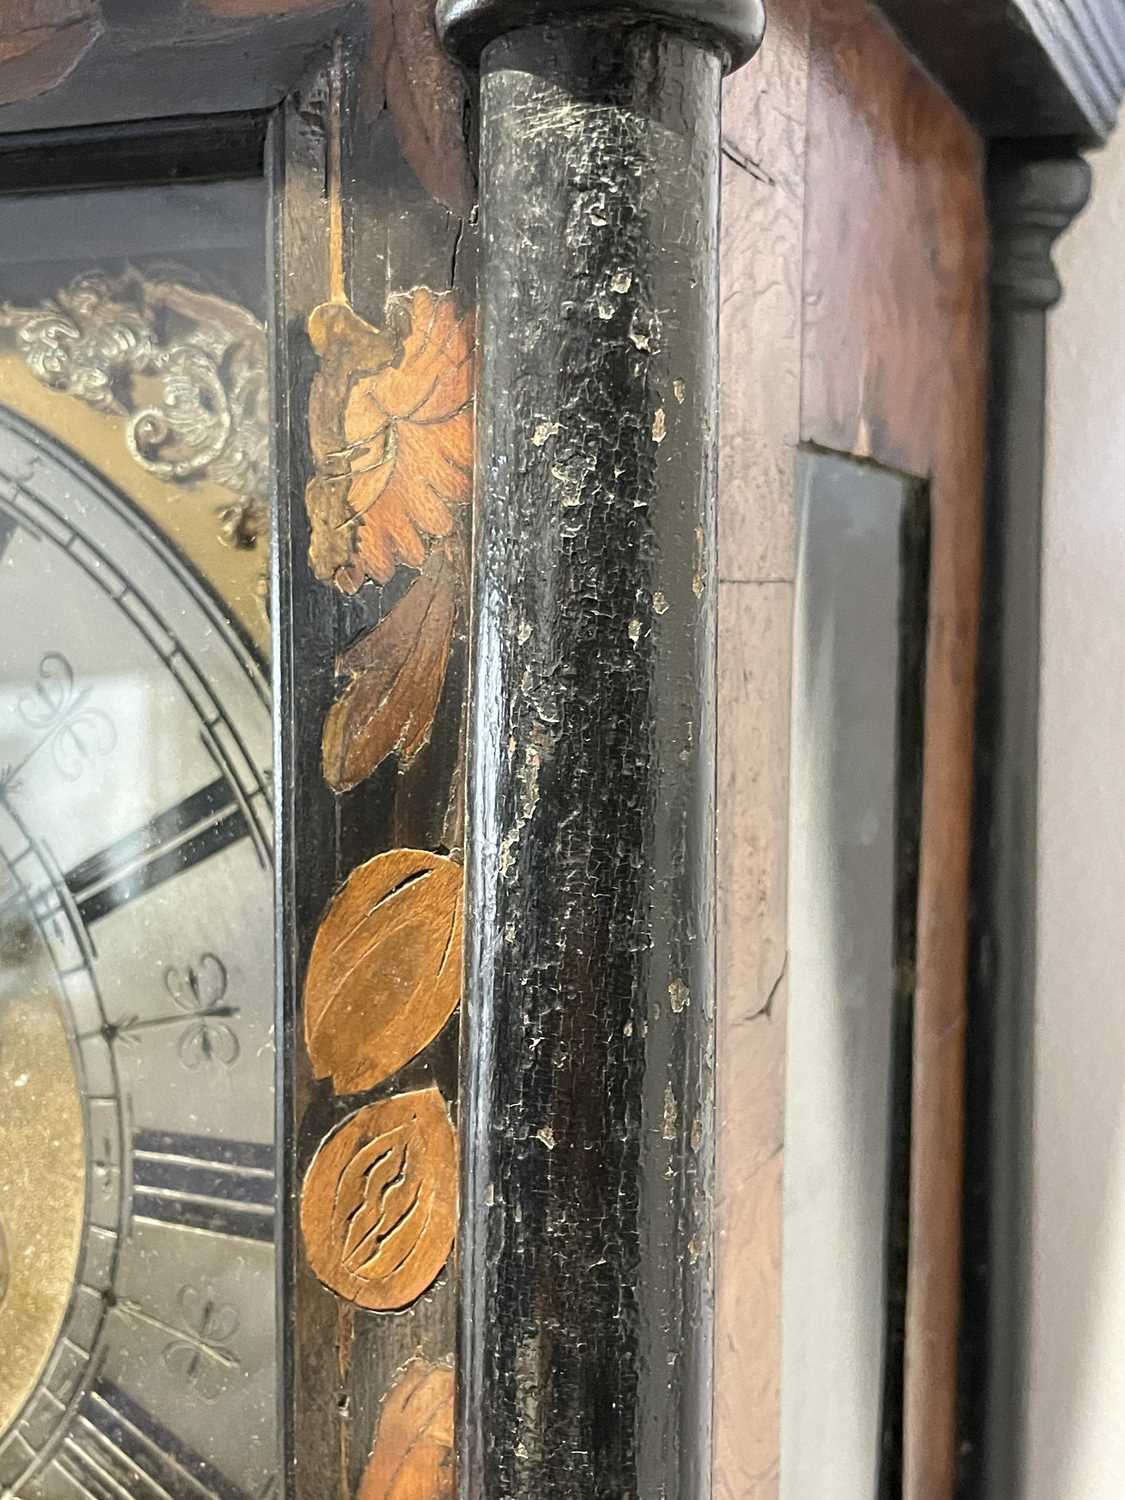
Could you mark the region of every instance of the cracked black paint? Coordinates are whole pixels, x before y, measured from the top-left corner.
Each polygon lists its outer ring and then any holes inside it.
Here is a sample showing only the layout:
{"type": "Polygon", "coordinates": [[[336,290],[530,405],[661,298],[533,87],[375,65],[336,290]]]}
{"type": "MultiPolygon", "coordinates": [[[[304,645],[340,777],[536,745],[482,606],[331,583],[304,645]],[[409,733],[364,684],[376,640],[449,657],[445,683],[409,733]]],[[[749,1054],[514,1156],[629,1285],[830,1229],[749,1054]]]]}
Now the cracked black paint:
{"type": "Polygon", "coordinates": [[[469,832],[468,1020],[463,1089],[461,1484],[465,1496],[687,1500],[708,1492],[710,1408],[710,1199],[713,1107],[714,499],[716,462],[718,117],[722,58],[658,27],[586,24],[516,30],[487,48],[482,66],[482,384],[478,406],[479,480],[469,832]]]}

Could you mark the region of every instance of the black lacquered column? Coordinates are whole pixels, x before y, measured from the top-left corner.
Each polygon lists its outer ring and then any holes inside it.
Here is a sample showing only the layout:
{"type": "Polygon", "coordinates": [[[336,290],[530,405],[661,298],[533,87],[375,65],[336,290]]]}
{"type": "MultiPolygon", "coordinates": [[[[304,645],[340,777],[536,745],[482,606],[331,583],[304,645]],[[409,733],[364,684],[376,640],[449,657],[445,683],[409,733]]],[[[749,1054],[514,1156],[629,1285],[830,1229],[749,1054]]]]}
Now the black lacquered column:
{"type": "Polygon", "coordinates": [[[965,1343],[966,1500],[994,1500],[1023,1493],[1022,1454],[1025,1407],[1033,1126],[1042,514],[1046,411],[1048,314],[1063,292],[1051,257],[1055,242],[1086,203],[1090,181],[1089,166],[1076,154],[1044,155],[1031,146],[994,149],[990,166],[990,212],[993,235],[989,457],[979,668],[969,989],[965,1343]]]}
{"type": "Polygon", "coordinates": [[[467,1023],[462,1129],[461,1495],[490,1500],[695,1500],[709,1491],[713,1012],[714,677],[718,147],[721,74],[754,51],[763,25],[759,0],[545,5],[444,0],[437,12],[448,46],[481,74],[481,201],[483,236],[469,821],[467,1023]]]}

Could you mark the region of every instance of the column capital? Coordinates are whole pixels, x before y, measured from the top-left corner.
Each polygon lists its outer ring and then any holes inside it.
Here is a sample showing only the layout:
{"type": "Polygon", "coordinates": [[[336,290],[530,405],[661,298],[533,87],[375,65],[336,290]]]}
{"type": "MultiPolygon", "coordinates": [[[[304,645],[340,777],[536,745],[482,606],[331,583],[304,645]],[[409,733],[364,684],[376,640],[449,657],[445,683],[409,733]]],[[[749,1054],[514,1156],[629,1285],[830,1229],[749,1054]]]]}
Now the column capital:
{"type": "Polygon", "coordinates": [[[994,149],[989,168],[990,214],[993,232],[993,257],[991,279],[994,301],[1000,305],[1046,310],[1058,303],[1063,291],[1053,259],[1054,244],[1088,202],[1092,177],[1088,163],[1077,153],[1030,156],[1025,148],[1006,147],[994,149]]]}
{"type": "Polygon", "coordinates": [[[479,68],[481,55],[490,42],[506,32],[534,25],[587,23],[652,24],[689,35],[725,57],[725,69],[730,72],[748,62],[760,47],[765,27],[765,0],[608,0],[542,0],[437,0],[436,13],[438,31],[447,49],[467,68],[479,68]]]}

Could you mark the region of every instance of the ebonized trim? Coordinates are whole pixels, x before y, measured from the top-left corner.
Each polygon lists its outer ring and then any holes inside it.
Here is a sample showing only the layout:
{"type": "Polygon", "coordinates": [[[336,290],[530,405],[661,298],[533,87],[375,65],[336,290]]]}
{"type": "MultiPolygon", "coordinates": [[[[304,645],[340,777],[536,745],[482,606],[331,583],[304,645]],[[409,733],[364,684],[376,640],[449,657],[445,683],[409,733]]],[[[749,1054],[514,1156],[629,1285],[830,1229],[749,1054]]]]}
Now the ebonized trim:
{"type": "Polygon", "coordinates": [[[709,1491],[714,1020],[714,674],[719,58],[668,30],[594,25],[520,28],[488,46],[481,85],[482,264],[467,889],[460,1317],[460,1493],[481,1500],[594,1500],[625,1495],[693,1500],[709,1491]]]}
{"type": "MultiPolygon", "coordinates": [[[[117,0],[107,11],[103,33],[72,74],[34,98],[0,107],[0,134],[113,123],[125,112],[136,118],[268,109],[278,105],[341,31],[359,36],[366,27],[365,8],[354,0],[324,0],[324,6],[263,0],[261,14],[238,19],[209,12],[203,5],[153,5],[150,0],[117,0]]],[[[1105,141],[1113,126],[1125,88],[1125,7],[1117,0],[879,0],[880,8],[922,62],[988,138],[1067,137],[1089,144],[1105,141]]],[[[595,0],[438,0],[439,18],[463,62],[475,67],[486,39],[528,21],[613,13],[595,0]]],[[[616,0],[616,13],[719,36],[737,63],[753,52],[764,0],[616,0]]]]}
{"type": "Polygon", "coordinates": [[[605,0],[437,0],[437,25],[444,44],[467,66],[475,70],[487,45],[505,32],[540,24],[569,25],[595,21],[612,26],[647,24],[682,33],[725,55],[728,71],[741,67],[758,51],[765,30],[765,0],[612,0],[608,5],[605,0]]]}
{"type": "Polygon", "coordinates": [[[1125,88],[1125,7],[1120,0],[875,0],[879,7],[916,55],[987,138],[1056,137],[1092,144],[1104,141],[1113,129],[1125,88]]]}
{"type": "Polygon", "coordinates": [[[24,134],[0,135],[0,192],[11,193],[142,186],[182,181],[221,180],[262,176],[264,170],[266,138],[270,122],[269,112],[241,112],[203,117],[193,116],[24,134]]]}
{"type": "Polygon", "coordinates": [[[173,3],[169,0],[102,0],[102,31],[92,47],[69,74],[34,97],[0,106],[0,134],[87,126],[184,115],[202,118],[225,113],[275,109],[316,63],[330,52],[334,35],[341,31],[362,36],[366,28],[365,8],[352,0],[328,0],[315,4],[262,0],[256,15],[228,16],[202,2],[173,3]]]}
{"type": "Polygon", "coordinates": [[[1033,1127],[1042,512],[1047,386],[1048,314],[1063,292],[1051,257],[1055,241],[1085,205],[1090,187],[1090,168],[1080,157],[1004,146],[992,153],[988,195],[993,232],[990,409],[975,754],[967,1031],[965,1221],[961,1372],[962,1500],[992,1500],[1023,1494],[1033,1127]]]}

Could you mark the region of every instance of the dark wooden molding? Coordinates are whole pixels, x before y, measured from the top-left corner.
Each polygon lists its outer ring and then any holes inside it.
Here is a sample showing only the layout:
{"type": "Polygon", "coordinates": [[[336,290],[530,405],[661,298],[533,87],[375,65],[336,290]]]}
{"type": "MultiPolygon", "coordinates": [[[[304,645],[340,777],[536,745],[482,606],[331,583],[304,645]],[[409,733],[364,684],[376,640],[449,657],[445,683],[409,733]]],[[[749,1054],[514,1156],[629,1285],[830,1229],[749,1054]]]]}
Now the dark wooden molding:
{"type": "Polygon", "coordinates": [[[481,327],[468,828],[466,1032],[462,1074],[462,1199],[459,1439],[461,1493],[482,1500],[658,1495],[684,1500],[706,1493],[710,1473],[714,961],[714,685],[719,109],[722,56],[675,28],[623,26],[587,11],[588,24],[528,26],[501,35],[485,49],[481,81],[481,327]]]}
{"type": "Polygon", "coordinates": [[[1043,155],[1043,146],[994,147],[989,165],[989,197],[993,244],[990,284],[996,316],[1007,315],[1018,309],[1045,313],[1059,301],[1063,290],[1053,258],[1054,244],[1088,202],[1091,183],[1090,167],[1081,157],[1068,150],[1043,155]]]}
{"type": "Polygon", "coordinates": [[[245,112],[204,117],[192,116],[52,131],[47,152],[41,133],[0,135],[0,191],[5,193],[147,185],[172,181],[222,179],[262,175],[270,114],[245,112]]]}
{"type": "MultiPolygon", "coordinates": [[[[387,7],[360,0],[245,0],[244,4],[197,0],[181,5],[153,5],[145,0],[117,0],[98,14],[86,46],[66,68],[0,109],[0,133],[81,126],[120,121],[124,100],[131,119],[272,108],[290,91],[337,31],[365,28],[370,9],[375,30],[390,25],[387,7]]],[[[1103,141],[1112,129],[1125,88],[1125,10],[1117,0],[878,0],[881,9],[918,57],[989,138],[1064,137],[1090,144],[1103,141]]],[[[460,59],[474,68],[485,40],[516,26],[597,15],[613,26],[637,17],[716,41],[735,66],[754,52],[761,35],[763,0],[522,0],[438,0],[437,15],[460,59]]],[[[396,12],[396,26],[409,14],[411,29],[431,0],[418,0],[396,12]]],[[[3,94],[4,65],[0,63],[0,98],[3,94]]]]}
{"type": "MultiPolygon", "coordinates": [[[[243,14],[224,14],[201,0],[185,4],[153,4],[148,0],[117,0],[103,9],[98,34],[74,67],[57,80],[25,98],[0,106],[0,134],[270,109],[279,105],[330,46],[333,35],[342,30],[353,34],[366,25],[363,6],[354,0],[326,0],[310,7],[308,0],[263,0],[246,6],[243,14]]],[[[4,65],[0,62],[0,98],[3,94],[4,65]]]]}
{"type": "Polygon", "coordinates": [[[881,10],[924,64],[988,138],[1064,137],[1090,144],[1103,141],[1113,128],[1125,89],[1125,7],[1117,0],[876,0],[881,10]]]}
{"type": "Polygon", "coordinates": [[[521,0],[437,0],[438,28],[448,48],[467,66],[476,69],[485,46],[504,33],[531,25],[599,22],[614,29],[631,24],[651,24],[686,35],[725,54],[728,69],[740,67],[750,59],[760,46],[765,27],[765,0],[609,0],[521,0]]]}
{"type": "Polygon", "coordinates": [[[1036,925],[1042,500],[1047,378],[1048,313],[1063,292],[1052,258],[1054,243],[1087,202],[1090,168],[1079,156],[1004,148],[993,151],[989,176],[993,244],[988,474],[976,734],[967,1054],[967,1132],[962,1378],[964,1455],[963,1500],[983,1500],[1022,1493],[1022,1434],[1027,1371],[1026,1326],[1030,1228],[1036,925]]]}

